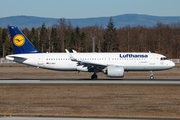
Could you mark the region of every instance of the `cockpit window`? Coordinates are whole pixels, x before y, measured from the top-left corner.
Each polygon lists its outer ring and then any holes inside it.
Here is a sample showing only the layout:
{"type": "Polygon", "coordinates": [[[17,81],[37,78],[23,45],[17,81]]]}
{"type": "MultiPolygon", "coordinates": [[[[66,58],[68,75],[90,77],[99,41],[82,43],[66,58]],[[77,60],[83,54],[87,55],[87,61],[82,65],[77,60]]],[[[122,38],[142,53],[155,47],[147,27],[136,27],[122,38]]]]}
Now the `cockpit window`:
{"type": "Polygon", "coordinates": [[[161,60],[168,60],[168,58],[166,57],[162,57],[161,60]]]}

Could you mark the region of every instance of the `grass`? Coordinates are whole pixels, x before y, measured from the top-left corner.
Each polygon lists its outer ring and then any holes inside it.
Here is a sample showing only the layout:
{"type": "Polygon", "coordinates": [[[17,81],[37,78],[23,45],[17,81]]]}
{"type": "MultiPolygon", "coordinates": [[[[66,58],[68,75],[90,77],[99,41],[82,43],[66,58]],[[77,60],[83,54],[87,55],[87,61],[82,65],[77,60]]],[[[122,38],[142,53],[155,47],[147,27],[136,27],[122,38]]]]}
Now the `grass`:
{"type": "Polygon", "coordinates": [[[13,115],[34,116],[50,116],[87,117],[120,117],[143,118],[180,118],[180,94],[179,96],[180,89],[180,85],[0,85],[0,112],[3,116],[3,113],[12,113],[13,115]]]}

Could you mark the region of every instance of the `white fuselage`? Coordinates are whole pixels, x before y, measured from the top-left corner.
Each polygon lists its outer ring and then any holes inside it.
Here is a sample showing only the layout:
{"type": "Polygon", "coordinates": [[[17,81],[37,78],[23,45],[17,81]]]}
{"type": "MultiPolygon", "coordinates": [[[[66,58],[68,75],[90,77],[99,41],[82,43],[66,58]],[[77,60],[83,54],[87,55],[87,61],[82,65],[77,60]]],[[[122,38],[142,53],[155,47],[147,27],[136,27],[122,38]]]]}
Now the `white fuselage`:
{"type": "MultiPolygon", "coordinates": [[[[166,57],[160,54],[152,53],[70,53],[74,56],[73,57],[80,61],[87,61],[92,62],[98,64],[103,64],[109,66],[117,65],[122,66],[124,67],[124,71],[151,71],[164,70],[169,69],[175,66],[175,64],[171,61],[167,59],[161,59],[166,57]]],[[[37,66],[41,68],[64,71],[86,71],[83,65],[78,65],[76,61],[71,61],[67,53],[35,53],[33,54],[18,54],[10,55],[6,56],[6,59],[12,60],[19,63],[35,66],[37,66]]]]}

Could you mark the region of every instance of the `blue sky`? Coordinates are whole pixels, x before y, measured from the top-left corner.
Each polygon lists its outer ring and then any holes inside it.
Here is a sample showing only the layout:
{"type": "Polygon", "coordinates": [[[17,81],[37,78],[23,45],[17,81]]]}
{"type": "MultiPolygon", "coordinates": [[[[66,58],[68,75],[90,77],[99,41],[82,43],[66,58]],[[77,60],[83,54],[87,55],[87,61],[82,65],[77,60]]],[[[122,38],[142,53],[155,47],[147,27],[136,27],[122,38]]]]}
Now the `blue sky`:
{"type": "Polygon", "coordinates": [[[34,16],[42,17],[55,18],[83,18],[102,17],[106,17],[119,15],[126,14],[142,14],[158,16],[180,16],[180,0],[0,0],[0,18],[5,17],[21,15],[34,16]]]}

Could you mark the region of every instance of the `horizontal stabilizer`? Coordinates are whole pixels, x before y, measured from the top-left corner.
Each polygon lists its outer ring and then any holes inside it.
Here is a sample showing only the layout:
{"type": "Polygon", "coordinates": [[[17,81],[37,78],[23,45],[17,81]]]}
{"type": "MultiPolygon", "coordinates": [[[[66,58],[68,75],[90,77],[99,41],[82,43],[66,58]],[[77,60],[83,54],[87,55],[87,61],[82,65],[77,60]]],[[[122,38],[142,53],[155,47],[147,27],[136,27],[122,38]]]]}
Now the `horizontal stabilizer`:
{"type": "Polygon", "coordinates": [[[9,55],[5,57],[7,58],[6,59],[15,61],[15,59],[22,60],[24,60],[22,61],[29,59],[23,56],[10,55],[9,55]]]}

